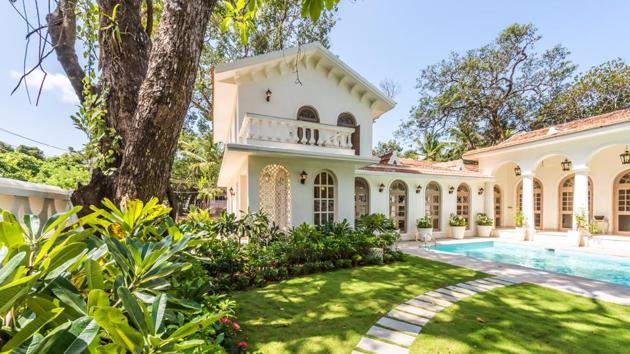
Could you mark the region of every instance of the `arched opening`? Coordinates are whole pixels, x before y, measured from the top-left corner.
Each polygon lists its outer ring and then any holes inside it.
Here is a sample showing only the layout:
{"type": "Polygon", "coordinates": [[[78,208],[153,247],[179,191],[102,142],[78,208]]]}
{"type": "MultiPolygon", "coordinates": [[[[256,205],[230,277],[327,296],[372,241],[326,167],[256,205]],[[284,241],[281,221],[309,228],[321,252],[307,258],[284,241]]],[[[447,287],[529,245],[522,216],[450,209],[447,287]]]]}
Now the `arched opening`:
{"type": "MultiPolygon", "coordinates": [[[[543,215],[543,186],[541,182],[538,178],[534,178],[533,192],[534,196],[534,225],[536,229],[542,229],[543,215]]],[[[517,191],[518,211],[522,211],[523,199],[523,184],[521,180],[517,186],[517,191]]]]}
{"type": "MultiPolygon", "coordinates": [[[[319,135],[319,130],[314,128],[308,127],[303,128],[298,126],[297,131],[298,139],[298,143],[308,145],[318,145],[319,135]]],[[[319,123],[319,119],[318,112],[311,106],[303,106],[298,109],[297,116],[297,120],[314,123],[319,123]]]]}
{"type": "Polygon", "coordinates": [[[434,231],[440,231],[441,225],[440,219],[441,211],[441,192],[440,188],[438,184],[434,182],[430,182],[426,187],[425,192],[425,214],[431,217],[434,231]]]}
{"type": "Polygon", "coordinates": [[[405,233],[406,231],[408,207],[407,202],[407,188],[404,182],[397,180],[390,185],[389,194],[390,218],[393,220],[399,231],[405,233]]]}
{"type": "Polygon", "coordinates": [[[614,204],[613,208],[614,212],[614,218],[613,222],[614,228],[614,232],[623,235],[630,235],[630,170],[626,170],[621,173],[615,178],[614,187],[614,204]]]}
{"type": "Polygon", "coordinates": [[[335,178],[331,171],[321,171],[316,175],[314,182],[314,225],[320,225],[334,222],[336,209],[336,187],[335,178]]]}
{"type": "MultiPolygon", "coordinates": [[[[574,187],[575,175],[572,174],[565,177],[560,181],[558,190],[559,190],[558,196],[559,220],[558,224],[560,230],[569,230],[573,229],[574,209],[573,211],[574,195],[574,187]]],[[[588,209],[589,217],[592,217],[593,213],[593,188],[591,180],[589,176],[588,185],[588,209]]]]}
{"type": "Polygon", "coordinates": [[[500,188],[498,185],[494,185],[493,191],[494,195],[494,221],[495,227],[500,227],[502,224],[502,196],[500,188]]]}
{"type": "Polygon", "coordinates": [[[259,189],[260,209],[268,215],[271,221],[283,229],[289,228],[291,220],[291,192],[290,177],[286,168],[280,165],[275,164],[265,166],[262,171],[259,180],[259,189]]]}
{"type": "Polygon", "coordinates": [[[355,155],[360,155],[360,126],[356,124],[356,120],[352,114],[347,112],[339,114],[337,121],[337,125],[340,126],[354,128],[354,132],[351,136],[351,143],[352,147],[355,151],[355,155]]]}
{"type": "Polygon", "coordinates": [[[369,186],[368,182],[364,179],[356,176],[355,181],[355,221],[362,217],[369,214],[369,207],[370,199],[369,186]]]}
{"type": "Polygon", "coordinates": [[[460,184],[457,189],[456,210],[456,214],[466,219],[467,223],[466,225],[466,229],[470,229],[471,225],[470,214],[470,206],[471,202],[470,189],[466,184],[460,184]]]}

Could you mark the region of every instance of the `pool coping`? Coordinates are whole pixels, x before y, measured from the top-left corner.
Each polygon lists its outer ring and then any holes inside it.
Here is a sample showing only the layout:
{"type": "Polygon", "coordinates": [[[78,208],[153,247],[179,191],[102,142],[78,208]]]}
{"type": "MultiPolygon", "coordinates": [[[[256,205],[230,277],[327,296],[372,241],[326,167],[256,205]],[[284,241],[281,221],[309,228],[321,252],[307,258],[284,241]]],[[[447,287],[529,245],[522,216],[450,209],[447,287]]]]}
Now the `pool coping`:
{"type": "MultiPolygon", "coordinates": [[[[517,281],[530,283],[565,292],[623,305],[630,306],[630,286],[610,283],[559,273],[541,270],[510,264],[446,253],[429,251],[423,248],[420,242],[410,241],[398,243],[398,248],[406,254],[467,268],[517,281]]],[[[489,241],[499,241],[496,239],[476,238],[476,242],[489,241]]]]}

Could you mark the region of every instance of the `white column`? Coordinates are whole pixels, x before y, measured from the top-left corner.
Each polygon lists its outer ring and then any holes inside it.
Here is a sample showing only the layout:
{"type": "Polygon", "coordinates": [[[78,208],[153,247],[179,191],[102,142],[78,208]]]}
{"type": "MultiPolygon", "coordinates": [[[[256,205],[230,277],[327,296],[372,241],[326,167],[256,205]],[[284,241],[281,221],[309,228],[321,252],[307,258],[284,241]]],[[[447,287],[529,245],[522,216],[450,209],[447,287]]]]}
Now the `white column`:
{"type": "Polygon", "coordinates": [[[495,215],[494,200],[494,183],[492,182],[486,182],[484,186],[484,209],[487,216],[494,220],[495,215]]]}
{"type": "Polygon", "coordinates": [[[588,183],[588,172],[589,172],[587,167],[583,167],[581,168],[575,168],[574,171],[575,175],[574,184],[573,207],[574,216],[573,217],[573,228],[577,230],[577,225],[575,221],[575,215],[580,213],[584,213],[587,221],[590,220],[589,209],[589,203],[588,196],[589,192],[588,183]]]}
{"type": "Polygon", "coordinates": [[[522,185],[523,189],[522,196],[523,196],[522,211],[525,218],[524,226],[526,230],[527,239],[529,240],[533,239],[533,236],[535,232],[534,202],[533,184],[534,180],[533,172],[529,171],[523,171],[522,174],[523,178],[522,185]]]}

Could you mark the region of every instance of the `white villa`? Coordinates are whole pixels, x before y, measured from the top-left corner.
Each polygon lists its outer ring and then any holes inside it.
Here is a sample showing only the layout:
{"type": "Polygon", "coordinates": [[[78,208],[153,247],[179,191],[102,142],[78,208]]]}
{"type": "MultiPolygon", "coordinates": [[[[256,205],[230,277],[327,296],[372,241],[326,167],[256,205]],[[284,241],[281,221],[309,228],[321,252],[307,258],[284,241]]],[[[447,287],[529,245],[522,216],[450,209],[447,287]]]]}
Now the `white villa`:
{"type": "Polygon", "coordinates": [[[394,107],[395,103],[329,51],[316,43],[294,48],[216,66],[214,73],[214,109],[215,139],[226,146],[218,184],[228,189],[228,211],[235,212],[265,210],[282,228],[306,222],[316,224],[346,219],[352,223],[358,216],[369,213],[384,213],[394,219],[403,235],[410,239],[415,232],[416,220],[428,213],[433,218],[434,236],[448,237],[448,216],[455,213],[468,219],[467,237],[476,235],[474,216],[483,212],[493,217],[497,228],[513,228],[515,211],[522,210],[529,233],[571,230],[575,224],[575,212],[580,210],[591,220],[596,219],[602,234],[630,235],[630,157],[626,145],[630,143],[630,109],[618,111],[530,132],[517,134],[498,145],[467,152],[461,161],[433,162],[400,158],[393,153],[376,159],[371,153],[373,121],[394,107]]]}

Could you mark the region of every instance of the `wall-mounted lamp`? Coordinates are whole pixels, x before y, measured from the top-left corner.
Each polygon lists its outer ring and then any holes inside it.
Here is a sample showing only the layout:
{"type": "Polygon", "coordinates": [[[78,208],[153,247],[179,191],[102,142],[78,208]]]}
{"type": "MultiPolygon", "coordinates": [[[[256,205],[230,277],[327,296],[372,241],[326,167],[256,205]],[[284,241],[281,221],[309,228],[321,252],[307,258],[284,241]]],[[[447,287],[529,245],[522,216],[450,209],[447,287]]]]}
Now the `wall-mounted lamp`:
{"type": "Polygon", "coordinates": [[[417,185],[416,190],[416,192],[417,194],[421,192],[422,188],[422,187],[421,185],[417,185]]]}
{"type": "Polygon", "coordinates": [[[517,165],[514,169],[515,176],[521,176],[521,170],[520,166],[517,165]]]}
{"type": "Polygon", "coordinates": [[[628,149],[628,146],[626,146],[626,149],[624,153],[620,154],[621,163],[625,165],[626,164],[630,164],[630,153],[628,149]]]}
{"type": "Polygon", "coordinates": [[[484,189],[482,186],[480,189],[479,187],[478,194],[478,195],[482,195],[484,193],[484,189]]]}
{"type": "Polygon", "coordinates": [[[272,92],[269,88],[266,92],[266,101],[269,102],[270,102],[270,99],[272,95],[272,92]]]}
{"type": "Polygon", "coordinates": [[[383,192],[383,191],[385,187],[385,186],[382,182],[379,186],[379,192],[383,192]]]}
{"type": "Polygon", "coordinates": [[[300,173],[299,178],[301,184],[305,184],[305,182],[307,178],[308,175],[304,170],[300,173]]]}
{"type": "Polygon", "coordinates": [[[231,187],[230,186],[229,191],[230,195],[233,196],[235,195],[235,192],[233,188],[231,187]]]}
{"type": "Polygon", "coordinates": [[[448,192],[450,193],[448,194],[452,194],[453,193],[455,189],[454,186],[450,186],[448,192]]]}
{"type": "Polygon", "coordinates": [[[571,170],[572,162],[566,158],[565,159],[563,162],[561,162],[562,171],[569,171],[571,170]]]}

